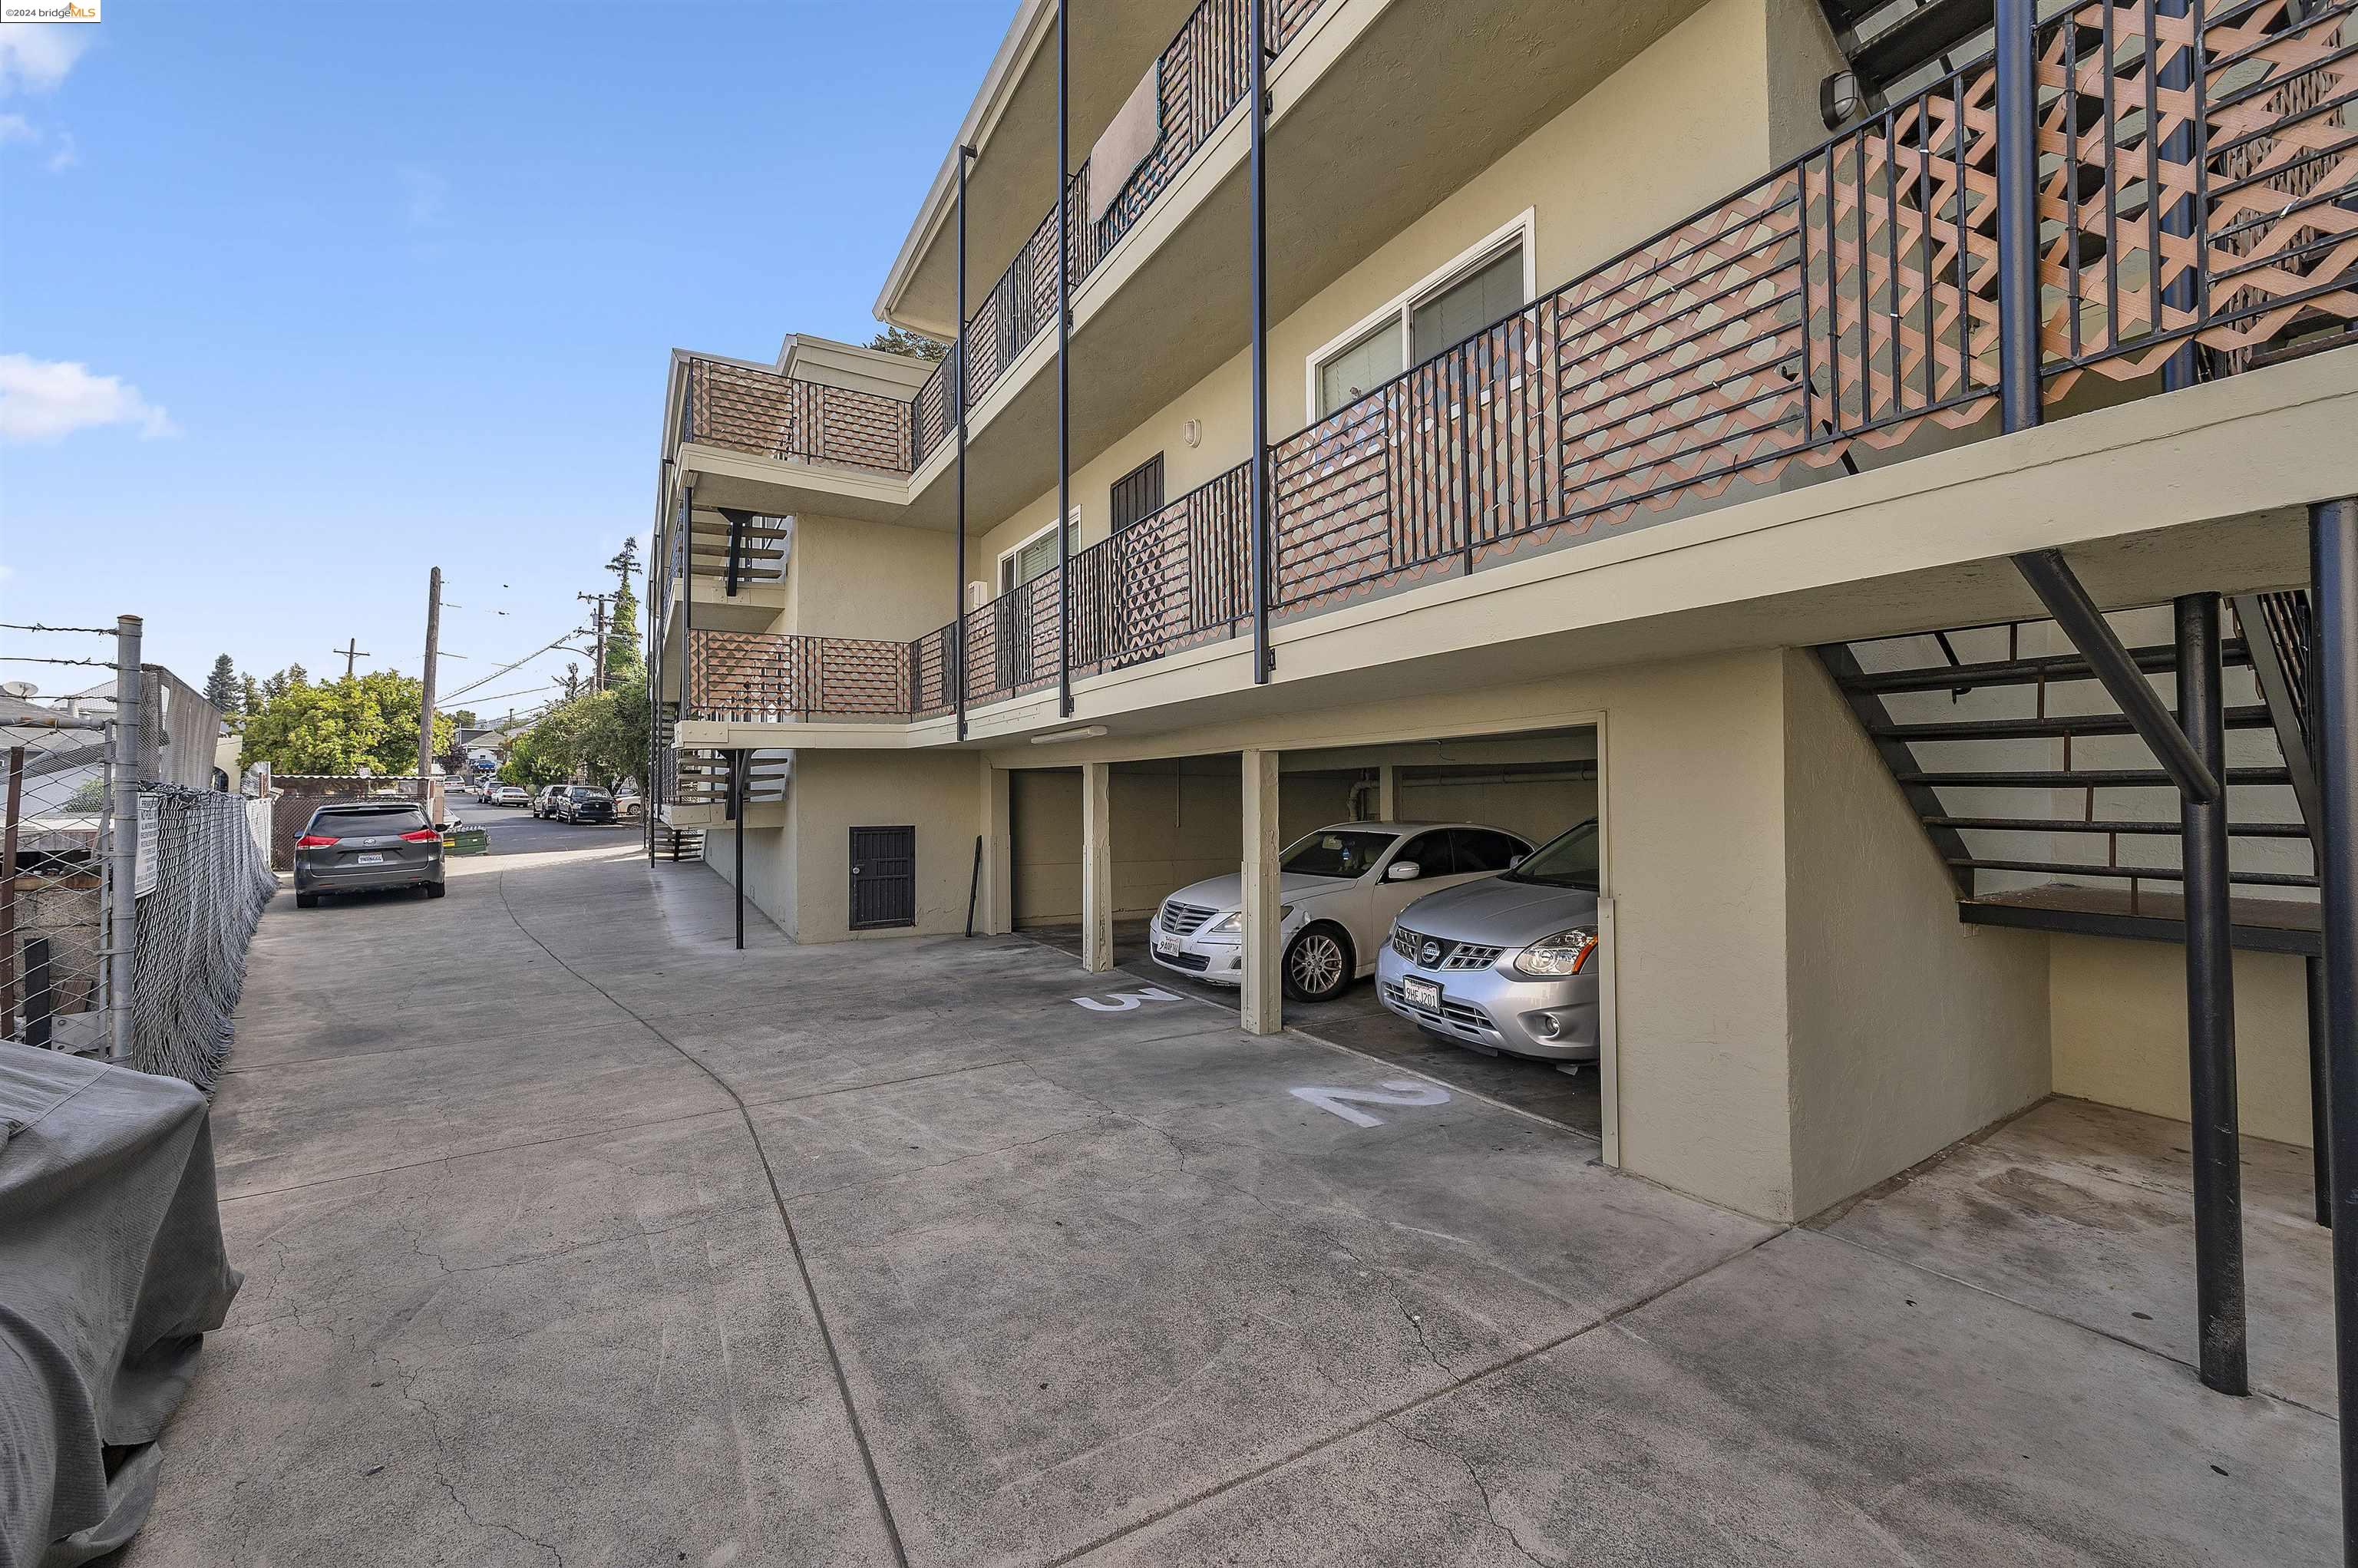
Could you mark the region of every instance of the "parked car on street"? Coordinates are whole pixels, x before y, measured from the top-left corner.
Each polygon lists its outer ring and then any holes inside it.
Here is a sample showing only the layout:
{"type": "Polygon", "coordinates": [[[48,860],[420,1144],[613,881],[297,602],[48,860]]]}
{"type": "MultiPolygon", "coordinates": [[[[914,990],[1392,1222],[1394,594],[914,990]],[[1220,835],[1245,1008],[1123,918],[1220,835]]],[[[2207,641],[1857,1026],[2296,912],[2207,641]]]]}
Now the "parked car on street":
{"type": "Polygon", "coordinates": [[[523,786],[512,784],[500,784],[493,786],[486,798],[489,803],[503,806],[522,806],[530,805],[532,797],[523,786]]]}
{"type": "Polygon", "coordinates": [[[1379,960],[1378,992],[1382,1006],[1428,1031],[1487,1054],[1507,1054],[1565,1063],[1594,1063],[1599,1053],[1598,824],[1593,817],[1556,838],[1505,873],[1434,892],[1410,903],[1395,919],[1379,960]]]}
{"type": "Polygon", "coordinates": [[[563,787],[556,802],[555,810],[558,818],[569,825],[589,822],[611,824],[616,820],[613,797],[604,788],[578,784],[563,787]]]}
{"type": "Polygon", "coordinates": [[[444,834],[418,805],[407,801],[373,800],[323,805],[314,812],[294,847],[294,878],[297,908],[314,908],[324,893],[420,886],[431,899],[444,896],[444,834]]]}
{"type": "Polygon", "coordinates": [[[555,817],[559,795],[568,786],[564,784],[553,784],[543,787],[532,799],[532,813],[535,817],[546,819],[555,817]]]}
{"type": "Polygon", "coordinates": [[[644,806],[644,799],[635,790],[624,789],[616,792],[613,797],[615,814],[618,820],[637,820],[643,816],[644,806]]]}
{"type": "MultiPolygon", "coordinates": [[[[1521,837],[1485,825],[1352,822],[1325,827],[1298,840],[1281,856],[1281,939],[1285,992],[1299,1001],[1325,1000],[1336,996],[1355,979],[1371,973],[1392,917],[1412,899],[1428,891],[1503,872],[1532,849],[1521,837]]],[[[1233,874],[1202,881],[1168,895],[1157,911],[1151,932],[1152,953],[1156,964],[1218,985],[1241,984],[1241,877],[1233,874]]]]}

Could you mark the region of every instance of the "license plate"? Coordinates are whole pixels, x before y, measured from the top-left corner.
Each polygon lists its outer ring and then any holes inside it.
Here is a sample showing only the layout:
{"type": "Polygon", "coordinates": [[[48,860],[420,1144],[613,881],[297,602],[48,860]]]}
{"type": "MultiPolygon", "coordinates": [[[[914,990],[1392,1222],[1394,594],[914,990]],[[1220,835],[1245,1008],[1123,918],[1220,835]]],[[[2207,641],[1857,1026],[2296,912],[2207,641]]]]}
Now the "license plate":
{"type": "Polygon", "coordinates": [[[1433,981],[1410,977],[1402,979],[1402,998],[1408,1005],[1438,1012],[1441,1003],[1440,985],[1433,981]]]}
{"type": "Polygon", "coordinates": [[[1158,935],[1152,941],[1152,951],[1159,956],[1175,955],[1182,951],[1181,945],[1177,940],[1158,935]]]}
{"type": "Polygon", "coordinates": [[[376,865],[384,863],[384,858],[382,853],[371,852],[362,852],[356,856],[356,863],[362,865],[376,865]]]}

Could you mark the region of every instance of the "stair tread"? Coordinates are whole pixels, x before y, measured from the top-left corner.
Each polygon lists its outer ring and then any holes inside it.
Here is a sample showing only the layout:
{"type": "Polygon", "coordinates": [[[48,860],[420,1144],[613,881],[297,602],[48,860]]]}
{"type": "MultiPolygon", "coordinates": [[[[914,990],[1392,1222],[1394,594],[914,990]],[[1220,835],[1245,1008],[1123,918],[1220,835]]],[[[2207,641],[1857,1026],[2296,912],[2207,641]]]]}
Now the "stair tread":
{"type": "MultiPolygon", "coordinates": [[[[1897,783],[1941,787],[2057,788],[2101,787],[2157,787],[2173,785],[2173,781],[2160,768],[2147,769],[1944,771],[1920,770],[1896,774],[1897,783]]],[[[2288,769],[2278,767],[2230,767],[2223,782],[2231,785],[2288,785],[2288,769]]]]}
{"type": "MultiPolygon", "coordinates": [[[[2136,867],[2020,860],[1950,857],[1945,862],[1954,869],[2083,876],[2122,880],[2139,879],[2182,881],[2184,872],[2178,867],[2136,867]]],[[[2316,876],[2296,873],[2240,871],[2230,873],[2230,884],[2310,888],[2320,885],[2316,876]]]]}
{"type": "MultiPolygon", "coordinates": [[[[2033,684],[2041,678],[2052,681],[2095,679],[2084,658],[2075,653],[1942,666],[1924,666],[1887,672],[1864,673],[1840,682],[1845,691],[1890,693],[2033,684]]],[[[2177,658],[2173,645],[2146,645],[2126,651],[2140,669],[2152,673],[2174,670],[2177,658]]],[[[2223,644],[2223,662],[2231,665],[2248,664],[2248,650],[2241,639],[2227,639],[2223,644]]]]}
{"type": "MultiPolygon", "coordinates": [[[[2047,739],[2134,734],[2134,728],[2125,714],[2112,713],[1879,724],[1869,727],[1872,734],[1883,739],[1904,741],[1999,739],[2047,739]]],[[[2229,707],[2223,716],[2225,729],[2256,729],[2269,726],[2269,715],[2264,704],[2229,707]]]]}

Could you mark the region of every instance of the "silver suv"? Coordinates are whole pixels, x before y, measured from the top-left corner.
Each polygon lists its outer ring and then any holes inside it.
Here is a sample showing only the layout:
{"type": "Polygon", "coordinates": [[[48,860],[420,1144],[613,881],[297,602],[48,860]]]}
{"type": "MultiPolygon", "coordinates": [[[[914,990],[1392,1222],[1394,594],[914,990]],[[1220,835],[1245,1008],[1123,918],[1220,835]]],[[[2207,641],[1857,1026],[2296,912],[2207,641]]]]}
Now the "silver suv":
{"type": "Polygon", "coordinates": [[[1406,906],[1393,923],[1378,962],[1378,990],[1381,1005],[1429,1031],[1486,1054],[1507,1054],[1565,1063],[1594,1063],[1599,1053],[1598,876],[1598,823],[1593,817],[1552,840],[1509,871],[1433,893],[1406,906]]]}

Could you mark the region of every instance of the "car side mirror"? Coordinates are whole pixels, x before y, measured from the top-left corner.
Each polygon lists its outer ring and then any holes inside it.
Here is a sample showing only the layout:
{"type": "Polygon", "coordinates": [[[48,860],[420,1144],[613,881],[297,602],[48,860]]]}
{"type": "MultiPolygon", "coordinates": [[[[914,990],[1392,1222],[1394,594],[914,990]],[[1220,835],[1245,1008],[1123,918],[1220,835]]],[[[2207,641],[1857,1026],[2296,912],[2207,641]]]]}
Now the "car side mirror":
{"type": "Polygon", "coordinates": [[[1385,875],[1387,881],[1406,881],[1418,879],[1422,873],[1421,866],[1417,862],[1406,860],[1396,860],[1387,870],[1385,875]]]}

